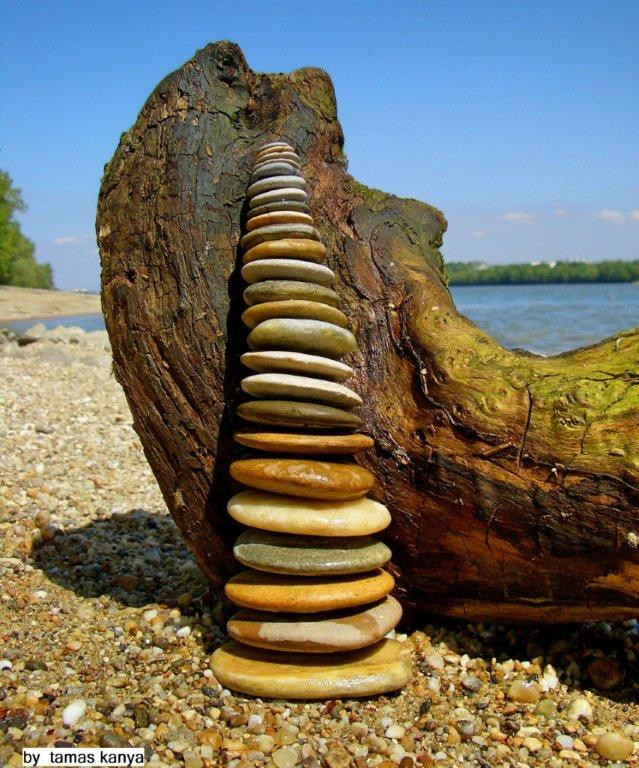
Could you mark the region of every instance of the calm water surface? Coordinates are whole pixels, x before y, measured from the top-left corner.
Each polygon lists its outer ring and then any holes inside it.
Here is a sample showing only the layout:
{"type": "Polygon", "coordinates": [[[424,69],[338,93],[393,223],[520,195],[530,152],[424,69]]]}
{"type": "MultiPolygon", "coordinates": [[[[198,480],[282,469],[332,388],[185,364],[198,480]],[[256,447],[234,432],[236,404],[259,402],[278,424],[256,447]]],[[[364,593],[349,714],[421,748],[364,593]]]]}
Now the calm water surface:
{"type": "Polygon", "coordinates": [[[585,284],[506,286],[460,286],[451,288],[457,309],[508,347],[520,347],[540,354],[551,355],[577,347],[593,344],[622,330],[627,330],[639,325],[639,284],[585,284]]]}
{"type": "MultiPolygon", "coordinates": [[[[540,354],[548,355],[595,343],[618,332],[639,325],[639,284],[572,284],[566,285],[498,286],[461,286],[451,288],[456,305],[460,311],[508,347],[521,347],[540,354]]],[[[104,329],[104,322],[101,314],[91,314],[41,319],[48,329],[58,325],[79,326],[88,331],[104,329]]],[[[24,331],[35,323],[36,319],[15,322],[10,326],[17,331],[24,331]]]]}

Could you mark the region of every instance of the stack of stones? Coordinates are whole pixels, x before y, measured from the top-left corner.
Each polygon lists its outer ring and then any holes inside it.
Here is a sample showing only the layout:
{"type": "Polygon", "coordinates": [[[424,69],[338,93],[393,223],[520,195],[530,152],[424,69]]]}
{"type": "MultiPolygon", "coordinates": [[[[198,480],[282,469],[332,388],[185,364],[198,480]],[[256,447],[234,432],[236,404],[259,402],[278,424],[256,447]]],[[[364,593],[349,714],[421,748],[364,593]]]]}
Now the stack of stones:
{"type": "Polygon", "coordinates": [[[325,250],[309,212],[305,182],[300,173],[300,158],[289,144],[279,141],[264,145],[258,152],[250,181],[246,233],[242,239],[246,310],[242,317],[250,332],[242,363],[253,372],[240,382],[250,399],[239,406],[238,415],[253,427],[236,433],[235,440],[258,454],[232,462],[231,477],[249,488],[232,497],[227,508],[234,520],[248,527],[235,542],[234,555],[247,569],[227,582],[226,594],[240,609],[226,625],[232,639],[213,654],[213,670],[221,683],[243,693],[274,698],[325,698],[376,694],[400,688],[410,679],[410,654],[403,644],[386,637],[401,618],[401,606],[390,594],[395,582],[384,568],[392,554],[386,545],[370,536],[390,524],[388,508],[366,496],[375,478],[347,457],[373,446],[371,437],[353,432],[361,423],[354,410],[363,402],[357,393],[342,383],[354,371],[339,359],[354,350],[356,343],[333,287],[335,275],[325,264],[325,250]]]}

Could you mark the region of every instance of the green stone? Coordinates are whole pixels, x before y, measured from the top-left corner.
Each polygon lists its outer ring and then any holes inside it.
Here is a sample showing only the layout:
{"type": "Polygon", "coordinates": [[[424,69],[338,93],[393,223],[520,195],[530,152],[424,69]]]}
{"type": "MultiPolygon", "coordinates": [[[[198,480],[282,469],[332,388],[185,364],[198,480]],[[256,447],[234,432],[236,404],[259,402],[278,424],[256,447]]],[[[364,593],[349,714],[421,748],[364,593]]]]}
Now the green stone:
{"type": "Polygon", "coordinates": [[[244,402],[238,406],[237,412],[240,417],[250,422],[274,426],[293,427],[301,427],[311,429],[327,429],[338,427],[356,428],[360,426],[362,420],[354,413],[330,406],[307,402],[302,402],[270,400],[244,402]]]}
{"type": "Polygon", "coordinates": [[[369,536],[336,538],[283,534],[253,529],[249,529],[240,535],[234,546],[234,556],[245,566],[258,570],[276,573],[306,576],[325,574],[345,574],[363,572],[384,566],[390,559],[391,551],[383,542],[377,541],[369,536]]]}

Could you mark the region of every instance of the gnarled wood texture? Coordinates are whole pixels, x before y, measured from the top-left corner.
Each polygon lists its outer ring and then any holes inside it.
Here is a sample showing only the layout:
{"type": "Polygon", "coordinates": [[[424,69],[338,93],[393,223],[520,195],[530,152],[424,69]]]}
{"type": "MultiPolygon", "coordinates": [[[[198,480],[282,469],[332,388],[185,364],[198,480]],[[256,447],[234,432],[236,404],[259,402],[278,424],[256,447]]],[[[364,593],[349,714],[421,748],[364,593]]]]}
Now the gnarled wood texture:
{"type": "Polygon", "coordinates": [[[132,129],[124,134],[102,180],[97,226],[102,265],[103,306],[114,355],[115,372],[126,393],[144,449],[170,509],[204,572],[218,586],[236,569],[230,548],[237,533],[224,509],[234,489],[228,478],[228,463],[242,452],[232,440],[246,330],[239,320],[242,303],[237,254],[243,205],[253,151],[260,143],[283,136],[298,148],[311,195],[312,213],[324,240],[358,347],[350,361],[357,371],[354,386],[364,398],[363,419],[377,447],[359,459],[378,478],[374,496],[389,506],[394,522],[385,536],[393,551],[399,596],[407,608],[473,618],[559,621],[636,616],[639,593],[639,373],[639,332],[626,332],[593,347],[546,359],[503,348],[454,309],[439,249],[447,222],[435,208],[364,187],[348,176],[332,83],[323,71],[308,68],[284,76],[253,73],[236,45],[224,41],[206,48],[155,88],[132,129]]]}

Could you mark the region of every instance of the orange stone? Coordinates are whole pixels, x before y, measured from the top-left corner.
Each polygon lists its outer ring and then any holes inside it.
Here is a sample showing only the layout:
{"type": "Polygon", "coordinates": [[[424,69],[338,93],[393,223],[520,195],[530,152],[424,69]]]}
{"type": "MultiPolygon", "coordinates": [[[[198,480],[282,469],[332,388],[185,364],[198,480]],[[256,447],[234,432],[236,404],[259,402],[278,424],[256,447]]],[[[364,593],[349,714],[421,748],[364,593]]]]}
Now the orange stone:
{"type": "Polygon", "coordinates": [[[225,586],[225,593],[229,600],[242,607],[261,611],[293,613],[313,613],[345,609],[368,604],[386,597],[394,587],[394,578],[386,571],[378,569],[366,573],[343,576],[309,577],[289,576],[259,571],[244,571],[231,578],[225,586]]]}
{"type": "Polygon", "coordinates": [[[295,258],[320,263],[325,260],[325,246],[320,242],[314,240],[287,238],[262,242],[245,252],[242,259],[244,264],[260,259],[281,258],[295,258]]]}
{"type": "Polygon", "coordinates": [[[235,440],[241,444],[252,449],[280,453],[321,454],[351,454],[374,447],[374,440],[367,435],[359,434],[332,435],[283,433],[273,432],[252,432],[245,431],[234,433],[235,440]]]}
{"type": "Polygon", "coordinates": [[[302,212],[290,211],[280,211],[268,213],[258,215],[249,220],[246,224],[246,230],[249,232],[262,227],[275,224],[282,224],[295,223],[313,225],[313,220],[310,215],[302,212]]]}
{"type": "Polygon", "coordinates": [[[308,459],[282,458],[254,458],[237,460],[230,465],[230,474],[237,481],[254,488],[275,493],[324,500],[350,500],[364,496],[374,483],[374,478],[371,473],[355,464],[345,464],[308,459]]]}
{"type": "Polygon", "coordinates": [[[249,307],[242,315],[243,322],[251,329],[265,320],[275,318],[301,318],[321,320],[346,328],[348,324],[348,320],[345,314],[340,310],[327,304],[313,301],[289,299],[280,301],[266,302],[249,307]]]}

